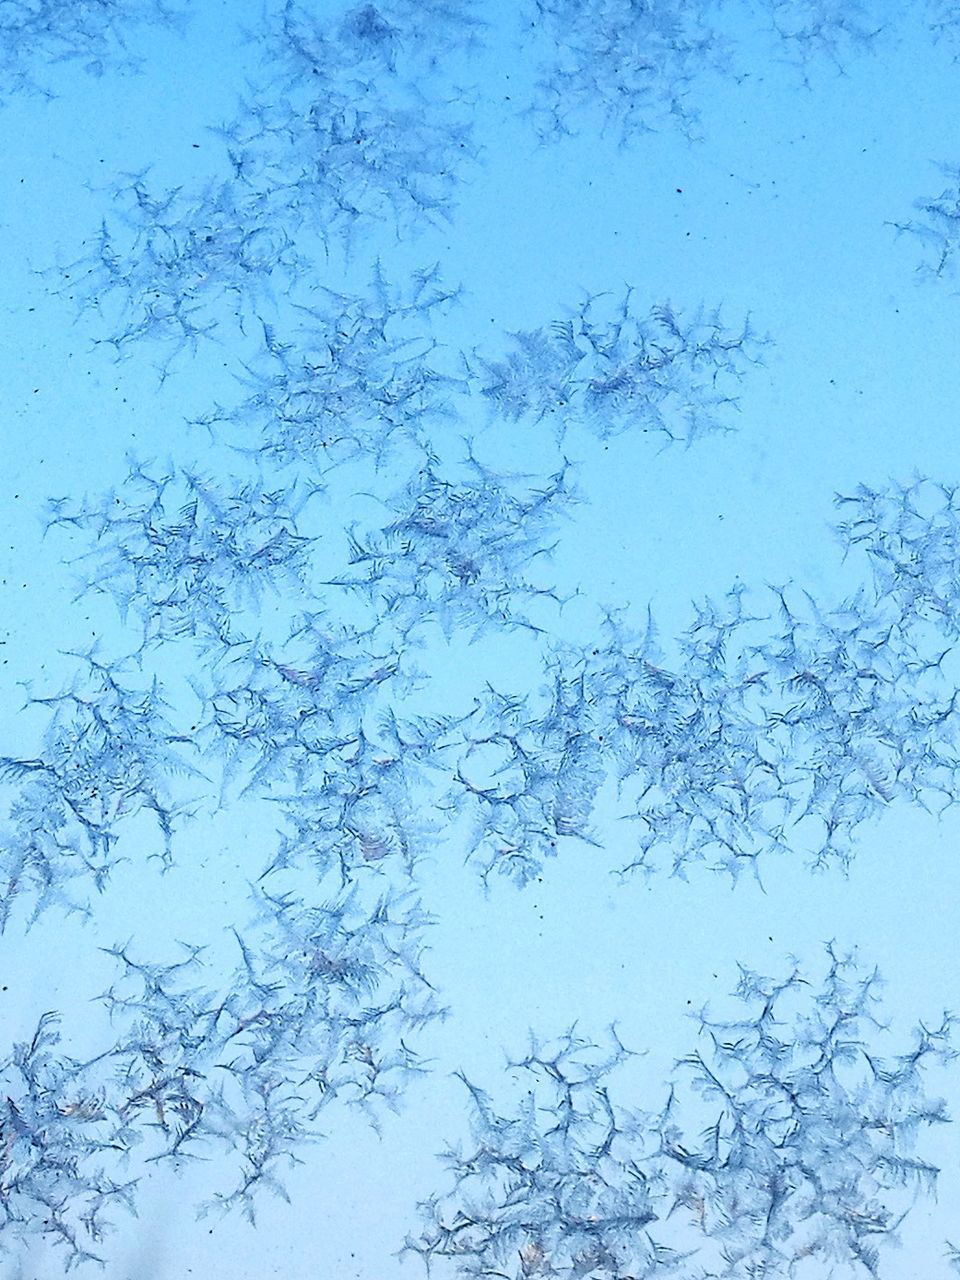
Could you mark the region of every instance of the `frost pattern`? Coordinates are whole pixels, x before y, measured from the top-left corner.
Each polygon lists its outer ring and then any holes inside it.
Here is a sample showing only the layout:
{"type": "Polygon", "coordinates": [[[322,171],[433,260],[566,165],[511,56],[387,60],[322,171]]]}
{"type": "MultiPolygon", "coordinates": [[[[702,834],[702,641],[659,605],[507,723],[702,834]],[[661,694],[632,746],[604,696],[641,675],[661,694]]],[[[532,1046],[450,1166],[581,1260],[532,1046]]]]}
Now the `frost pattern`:
{"type": "Polygon", "coordinates": [[[925,1073],[952,1056],[949,1018],[936,1028],[918,1027],[912,1043],[895,1052],[880,1047],[876,976],[830,949],[828,974],[815,986],[796,969],[777,979],[742,969],[733,1016],[720,1020],[701,1014],[699,1042],[675,1067],[660,1110],[637,1109],[618,1097],[613,1081],[629,1055],[613,1029],[602,1048],[571,1030],[554,1042],[532,1037],[527,1055],[510,1063],[509,1082],[491,1094],[461,1075],[468,1093],[472,1136],[443,1154],[452,1186],[423,1206],[425,1229],[407,1240],[407,1251],[419,1254],[433,1276],[529,1278],[728,1277],[842,1273],[876,1277],[881,1253],[895,1243],[897,1226],[921,1194],[933,1192],[938,1170],[915,1149],[927,1129],[948,1121],[943,1101],[925,1092],[925,1073]]]}

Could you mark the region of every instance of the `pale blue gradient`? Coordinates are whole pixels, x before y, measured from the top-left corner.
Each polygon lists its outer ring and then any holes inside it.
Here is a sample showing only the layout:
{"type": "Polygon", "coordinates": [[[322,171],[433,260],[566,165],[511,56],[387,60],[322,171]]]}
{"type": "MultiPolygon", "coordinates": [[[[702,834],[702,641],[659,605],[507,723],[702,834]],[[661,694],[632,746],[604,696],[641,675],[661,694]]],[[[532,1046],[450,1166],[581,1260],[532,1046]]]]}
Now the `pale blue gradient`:
{"type": "MultiPolygon", "coordinates": [[[[457,85],[455,108],[472,117],[480,151],[454,187],[450,222],[359,235],[348,256],[305,230],[301,248],[314,264],[295,288],[362,293],[377,257],[391,282],[434,263],[461,300],[431,326],[450,377],[463,375],[460,353],[502,360],[512,333],[550,326],[590,294],[633,292],[639,314],[668,301],[683,315],[720,306],[724,324],[769,338],[736,387],[720,431],[685,446],[655,434],[570,432],[560,446],[550,422],[493,422],[489,399],[454,396],[461,420],[426,428],[443,460],[463,460],[466,434],[487,466],[541,483],[567,454],[582,502],[543,539],[557,548],[531,571],[570,603],[529,605],[537,623],[568,642],[590,644],[600,607],[623,607],[638,632],[652,607],[667,668],[697,603],[742,583],[774,609],[767,585],[793,583],[829,608],[870,580],[866,555],[842,557],[834,496],[919,476],[960,481],[957,280],[924,278],[924,245],[895,227],[919,218],[913,202],[951,185],[937,165],[959,163],[957,65],[926,24],[949,6],[869,6],[890,24],[867,49],[840,42],[835,62],[812,46],[804,62],[768,30],[770,4],[719,4],[712,20],[730,36],[732,70],[694,76],[686,99],[700,114],[696,137],[654,110],[649,131],[622,138],[585,112],[577,136],[542,142],[519,110],[531,95],[537,16],[490,4],[476,51],[441,46],[423,84],[457,85]]],[[[492,1091],[531,1030],[548,1037],[572,1025],[597,1036],[613,1021],[624,1044],[647,1055],[628,1064],[619,1095],[624,1105],[657,1111],[673,1066],[695,1043],[690,1011],[725,1005],[741,964],[775,975],[795,956],[818,973],[827,940],[882,969],[893,1052],[909,1045],[911,1028],[957,1006],[958,821],[897,799],[855,833],[851,867],[811,871],[803,854],[768,856],[736,883],[695,865],[686,877],[615,875],[635,854],[635,824],[617,821],[610,787],[595,818],[599,848],[571,839],[524,890],[464,863],[463,830],[441,829],[415,877],[432,925],[423,965],[451,1016],[417,1034],[416,1049],[430,1065],[373,1130],[359,1108],[328,1107],[317,1120],[324,1137],[284,1179],[291,1203],[263,1196],[254,1228],[239,1214],[196,1221],[195,1206],[217,1188],[217,1164],[149,1165],[137,1194],[138,1220],[118,1209],[101,1248],[110,1280],[181,1280],[185,1277],[394,1280],[423,1274],[417,1258],[396,1253],[421,1228],[417,1205],[450,1185],[436,1154],[466,1136],[467,1104],[457,1069],[492,1091]]],[[[71,681],[77,651],[130,652],[140,642],[135,618],[124,629],[107,595],[75,596],[79,540],[43,525],[48,498],[97,499],[124,481],[130,456],[223,472],[226,447],[189,421],[249,395],[238,381],[262,340],[255,325],[181,355],[158,377],[169,352],[151,340],[126,345],[118,361],[94,307],[77,308],[63,272],[90,251],[123,173],[192,192],[225,175],[224,147],[211,128],[234,116],[258,57],[240,31],[259,22],[259,5],[198,0],[184,29],[131,25],[126,43],[142,64],[136,75],[104,52],[99,77],[38,41],[31,76],[55,94],[29,93],[15,76],[2,86],[0,377],[3,439],[0,640],[2,756],[35,758],[45,719],[24,695],[49,696],[71,681]]],[[[148,821],[127,828],[120,851],[128,858],[92,898],[91,918],[18,906],[0,940],[0,1060],[52,1009],[62,1014],[62,1052],[82,1062],[113,1043],[103,1007],[92,1002],[116,976],[107,948],[131,940],[138,955],[169,963],[178,940],[209,947],[202,983],[213,987],[237,961],[229,928],[249,922],[248,888],[272,857],[279,818],[268,802],[216,806],[207,787],[204,808],[179,834],[174,867],[163,874],[148,821]]],[[[426,714],[466,714],[485,683],[536,699],[543,686],[542,638],[524,629],[473,635],[467,627],[415,654],[430,679],[410,703],[426,714]]],[[[374,468],[369,458],[327,476],[328,492],[303,508],[304,531],[316,536],[320,580],[344,570],[346,525],[383,528],[396,516],[378,500],[408,482],[409,457],[374,468]]],[[[953,1126],[925,1136],[922,1153],[941,1168],[938,1199],[920,1199],[879,1267],[881,1277],[947,1277],[946,1239],[960,1240],[960,1159],[953,1126]]],[[[37,1235],[0,1258],[0,1275],[42,1280],[62,1274],[64,1258],[37,1235]]],[[[144,668],[188,696],[177,646],[163,644],[145,654],[144,668]]],[[[929,1085],[960,1111],[957,1069],[929,1085]]],[[[297,608],[265,598],[262,635],[297,608]]],[[[954,654],[943,663],[942,705],[960,681],[954,654]]],[[[352,618],[347,596],[301,601],[352,618]]],[[[341,9],[329,2],[314,9],[335,22],[341,9]]]]}

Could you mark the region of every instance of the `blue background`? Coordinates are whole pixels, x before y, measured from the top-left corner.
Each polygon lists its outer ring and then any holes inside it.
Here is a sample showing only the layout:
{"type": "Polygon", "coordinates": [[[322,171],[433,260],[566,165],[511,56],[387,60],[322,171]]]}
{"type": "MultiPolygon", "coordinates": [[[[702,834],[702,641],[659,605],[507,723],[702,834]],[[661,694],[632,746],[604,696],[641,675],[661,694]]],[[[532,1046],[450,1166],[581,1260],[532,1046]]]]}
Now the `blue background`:
{"type": "MultiPolygon", "coordinates": [[[[628,133],[571,100],[570,137],[540,139],[527,107],[558,30],[534,11],[486,5],[474,48],[458,48],[465,16],[455,13],[445,42],[422,20],[422,48],[405,45],[401,60],[432,106],[471,119],[478,155],[458,174],[449,221],[393,227],[387,217],[358,232],[350,249],[304,230],[296,290],[362,291],[376,259],[391,282],[434,262],[460,301],[431,325],[452,377],[475,352],[501,359],[512,333],[547,326],[589,294],[633,292],[639,314],[668,300],[682,313],[718,306],[733,331],[746,317],[769,342],[744,369],[725,428],[686,446],[634,429],[604,440],[582,429],[557,445],[552,422],[502,422],[482,394],[457,399],[458,422],[429,428],[445,457],[462,459],[465,434],[489,466],[543,477],[569,456],[582,500],[560,524],[546,576],[572,604],[537,616],[570,641],[588,643],[601,606],[623,606],[638,631],[652,606],[667,666],[697,600],[722,597],[738,581],[773,609],[764,585],[792,583],[831,604],[870,580],[866,556],[842,558],[833,497],[919,475],[956,480],[957,285],[922,270],[930,252],[894,225],[922,219],[913,202],[951,185],[938,166],[956,160],[957,69],[949,36],[934,40],[935,6],[864,5],[873,41],[785,39],[775,25],[834,6],[718,5],[708,17],[730,46],[727,66],[712,66],[715,43],[693,67],[683,100],[699,117],[690,127],[655,102],[628,133]]],[[[632,853],[630,824],[598,812],[599,848],[570,840],[523,891],[493,875],[485,891],[456,833],[440,831],[415,880],[434,917],[425,964],[452,1016],[418,1034],[417,1048],[431,1064],[374,1131],[352,1107],[324,1111],[319,1142],[285,1181],[292,1203],[263,1198],[254,1228],[239,1216],[195,1221],[207,1169],[155,1167],[138,1192],[138,1220],[116,1212],[106,1274],[121,1277],[395,1277],[420,1275],[418,1259],[395,1255],[418,1222],[417,1204],[448,1185],[436,1153],[466,1131],[466,1101],[456,1068],[492,1087],[532,1027],[547,1036],[575,1023],[598,1034],[613,1020],[624,1043],[646,1054],[630,1061],[622,1093],[652,1111],[696,1031],[689,1009],[723,1006],[742,964],[777,973],[793,954],[816,971],[829,938],[883,970],[885,1015],[900,1035],[956,1003],[956,820],[898,800],[857,831],[851,866],[812,872],[802,851],[761,860],[762,883],[690,867],[688,877],[613,875],[632,853]]],[[[256,5],[202,3],[181,30],[116,12],[135,70],[112,35],[88,57],[82,37],[31,30],[4,68],[0,352],[4,454],[0,553],[3,753],[36,756],[45,718],[23,698],[62,689],[90,642],[120,654],[138,643],[104,595],[75,596],[73,558],[84,548],[63,529],[43,530],[49,497],[98,498],[123,482],[131,455],[222,473],[230,452],[189,420],[243,397],[237,380],[260,342],[255,323],[242,335],[224,317],[218,340],[176,356],[157,338],[110,347],[113,295],[98,312],[62,275],[94,248],[101,219],[119,219],[112,190],[149,166],[152,187],[198,191],[230,170],[214,126],[237,115],[245,80],[270,86],[273,69],[243,32],[265,21],[256,5]]],[[[169,958],[175,938],[210,946],[207,983],[249,915],[248,886],[268,860],[277,822],[267,803],[218,808],[214,797],[178,837],[172,871],[141,856],[148,839],[135,830],[91,917],[14,913],[0,941],[3,1042],[28,1040],[42,1011],[59,1010],[64,1050],[79,1059],[100,1051],[110,1030],[94,998],[113,981],[114,963],[101,949],[133,937],[139,954],[169,958]]],[[[541,684],[542,636],[496,630],[431,637],[416,661],[430,673],[424,704],[436,713],[466,707],[483,682],[533,695],[541,684]]],[[[375,470],[370,458],[329,474],[303,521],[342,567],[345,525],[388,523],[371,494],[402,490],[411,469],[404,450],[375,470]]],[[[899,1230],[903,1245],[882,1275],[946,1275],[945,1244],[960,1217],[960,1167],[952,1128],[928,1135],[923,1150],[942,1167],[938,1201],[920,1201],[899,1230]]],[[[63,1260],[38,1240],[0,1261],[5,1275],[58,1276],[63,1260]]],[[[177,646],[157,645],[144,662],[177,685],[177,646]]],[[[281,326],[293,318],[282,292],[270,313],[281,326]]],[[[317,595],[330,609],[347,608],[343,595],[317,595]]],[[[317,18],[336,24],[340,10],[320,4],[317,18]]],[[[946,661],[943,701],[956,684],[946,661]]]]}

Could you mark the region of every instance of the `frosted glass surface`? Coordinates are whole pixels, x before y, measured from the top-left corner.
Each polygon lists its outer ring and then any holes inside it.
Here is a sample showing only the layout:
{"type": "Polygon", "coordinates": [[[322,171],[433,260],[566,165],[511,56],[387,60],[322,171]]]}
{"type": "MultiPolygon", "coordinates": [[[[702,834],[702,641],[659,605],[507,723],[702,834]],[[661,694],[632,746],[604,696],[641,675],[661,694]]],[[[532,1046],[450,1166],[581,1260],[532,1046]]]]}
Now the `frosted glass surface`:
{"type": "Polygon", "coordinates": [[[956,135],[960,8],[938,0],[541,0],[536,4],[385,0],[383,4],[0,0],[2,531],[0,542],[0,1276],[334,1280],[721,1280],[949,1277],[960,1250],[956,901],[960,741],[959,158],[956,135]]]}

